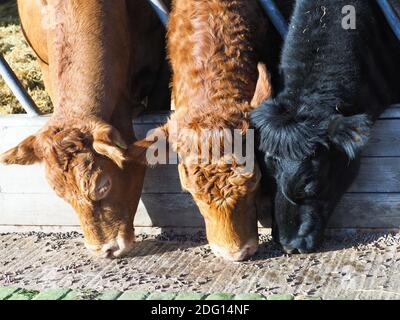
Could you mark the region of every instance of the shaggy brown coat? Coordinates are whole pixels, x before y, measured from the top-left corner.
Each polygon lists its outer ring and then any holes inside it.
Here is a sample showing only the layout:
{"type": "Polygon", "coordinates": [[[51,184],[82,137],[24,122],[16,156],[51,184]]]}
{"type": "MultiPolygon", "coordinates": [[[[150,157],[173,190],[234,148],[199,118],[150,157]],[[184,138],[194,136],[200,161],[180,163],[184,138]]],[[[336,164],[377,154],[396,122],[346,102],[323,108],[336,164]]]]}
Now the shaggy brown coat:
{"type": "Polygon", "coordinates": [[[233,154],[222,156],[215,162],[199,163],[201,129],[220,129],[218,138],[224,146],[224,128],[230,131],[240,129],[244,137],[249,128],[249,120],[248,113],[271,94],[270,82],[264,65],[259,64],[261,58],[259,52],[265,38],[266,24],[256,0],[174,0],[171,14],[168,33],[168,52],[173,71],[173,95],[176,111],[163,129],[169,133],[169,141],[182,160],[179,166],[179,173],[183,188],[191,193],[205,219],[208,240],[214,252],[218,255],[230,260],[243,260],[256,251],[258,243],[256,208],[256,198],[260,177],[260,173],[256,163],[252,172],[245,172],[242,165],[238,164],[233,154]],[[170,134],[172,124],[178,128],[177,135],[170,134]],[[185,129],[192,129],[197,135],[189,135],[185,129]],[[193,153],[193,146],[198,147],[193,153]]]}

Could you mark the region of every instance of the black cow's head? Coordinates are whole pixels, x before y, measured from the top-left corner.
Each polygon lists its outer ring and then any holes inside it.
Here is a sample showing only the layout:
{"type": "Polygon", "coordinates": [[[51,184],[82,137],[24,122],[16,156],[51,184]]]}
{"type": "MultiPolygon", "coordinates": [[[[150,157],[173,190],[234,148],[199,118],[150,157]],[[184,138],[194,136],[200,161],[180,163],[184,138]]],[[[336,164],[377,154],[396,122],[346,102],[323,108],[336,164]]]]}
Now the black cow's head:
{"type": "Polygon", "coordinates": [[[282,106],[270,99],[252,113],[251,120],[257,131],[258,147],[262,157],[265,179],[270,179],[276,183],[276,191],[274,221],[273,230],[275,239],[280,242],[285,251],[289,253],[298,251],[302,253],[314,251],[320,242],[328,218],[333,209],[335,201],[345,190],[342,183],[349,174],[350,163],[356,158],[362,148],[367,142],[371,127],[371,122],[366,114],[346,117],[338,114],[334,115],[322,112],[318,113],[316,109],[305,106],[293,111],[282,106]]]}

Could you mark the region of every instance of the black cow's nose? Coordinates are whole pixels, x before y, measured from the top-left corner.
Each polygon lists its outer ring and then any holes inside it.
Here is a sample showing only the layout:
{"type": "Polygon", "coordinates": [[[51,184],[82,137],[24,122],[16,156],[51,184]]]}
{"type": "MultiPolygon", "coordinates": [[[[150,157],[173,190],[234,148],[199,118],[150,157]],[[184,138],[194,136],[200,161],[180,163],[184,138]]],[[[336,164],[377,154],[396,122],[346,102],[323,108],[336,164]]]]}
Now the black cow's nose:
{"type": "Polygon", "coordinates": [[[305,254],[309,253],[309,251],[304,249],[298,248],[294,248],[286,246],[283,246],[283,248],[284,252],[290,255],[295,254],[305,254]]]}
{"type": "Polygon", "coordinates": [[[302,237],[298,237],[298,238],[293,239],[290,241],[280,241],[283,249],[287,254],[304,254],[312,252],[315,249],[313,243],[310,243],[306,238],[302,237]]]}
{"type": "Polygon", "coordinates": [[[296,254],[298,253],[297,249],[287,246],[282,246],[283,250],[285,253],[290,255],[292,254],[296,254]]]}

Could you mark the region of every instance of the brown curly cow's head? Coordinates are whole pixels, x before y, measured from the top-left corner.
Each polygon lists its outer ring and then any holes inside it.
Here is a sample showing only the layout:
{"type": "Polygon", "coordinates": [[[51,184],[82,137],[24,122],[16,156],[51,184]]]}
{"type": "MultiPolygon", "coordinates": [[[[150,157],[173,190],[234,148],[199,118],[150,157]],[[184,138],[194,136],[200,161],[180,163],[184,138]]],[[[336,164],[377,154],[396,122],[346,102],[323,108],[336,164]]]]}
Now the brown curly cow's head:
{"type": "Polygon", "coordinates": [[[142,146],[142,158],[146,154],[147,163],[156,164],[150,158],[156,154],[158,162],[163,159],[167,162],[170,155],[160,155],[169,148],[162,148],[163,144],[169,144],[178,155],[180,159],[178,169],[182,187],[192,195],[205,221],[207,237],[212,251],[218,256],[231,261],[241,261],[253,255],[258,249],[257,211],[257,198],[259,194],[259,185],[261,178],[261,172],[254,158],[254,149],[246,149],[247,157],[252,163],[246,162],[236,153],[234,139],[239,141],[244,152],[243,145],[249,142],[251,147],[252,141],[246,141],[247,133],[251,131],[248,127],[247,115],[239,111],[234,115],[225,115],[229,123],[223,124],[221,128],[208,123],[213,118],[207,116],[201,120],[194,118],[192,124],[180,123],[184,116],[184,110],[175,113],[167,124],[154,132],[145,140],[140,141],[134,144],[134,149],[130,150],[130,157],[138,158],[138,146],[142,146]],[[197,125],[200,124],[206,128],[217,128],[209,134],[197,125]],[[232,145],[232,150],[227,150],[225,145],[232,145]],[[235,128],[236,138],[232,130],[222,128],[235,128]],[[213,142],[218,141],[218,150],[213,142]],[[232,123],[235,118],[237,123],[232,123]]]}
{"type": "Polygon", "coordinates": [[[142,164],[135,163],[124,165],[126,144],[115,128],[99,120],[64,125],[49,124],[36,134],[29,137],[0,157],[0,162],[7,164],[29,165],[40,162],[44,163],[47,181],[57,194],[71,205],[78,214],[84,234],[86,247],[96,255],[107,258],[115,258],[127,253],[132,247],[134,240],[133,220],[139,200],[144,178],[145,168],[142,164]]]}
{"type": "Polygon", "coordinates": [[[235,163],[227,164],[223,158],[219,163],[204,165],[189,164],[181,163],[179,167],[179,173],[182,185],[185,190],[191,193],[199,209],[205,220],[207,236],[210,246],[214,254],[228,260],[237,261],[243,260],[254,254],[258,248],[256,200],[260,174],[257,166],[253,172],[248,172],[241,166],[235,163]]]}
{"type": "Polygon", "coordinates": [[[232,99],[218,105],[188,108],[183,104],[175,111],[166,125],[157,129],[149,135],[147,139],[135,142],[130,148],[128,152],[130,158],[139,159],[148,164],[160,164],[160,161],[169,162],[170,154],[166,154],[168,144],[179,155],[180,161],[178,168],[182,187],[192,195],[205,221],[207,237],[212,250],[216,255],[232,261],[241,261],[248,258],[256,252],[258,248],[257,207],[265,205],[259,201],[261,172],[255,159],[254,146],[254,133],[249,124],[249,112],[272,94],[269,75],[264,64],[260,63],[258,67],[258,79],[252,99],[236,99],[232,99]]]}

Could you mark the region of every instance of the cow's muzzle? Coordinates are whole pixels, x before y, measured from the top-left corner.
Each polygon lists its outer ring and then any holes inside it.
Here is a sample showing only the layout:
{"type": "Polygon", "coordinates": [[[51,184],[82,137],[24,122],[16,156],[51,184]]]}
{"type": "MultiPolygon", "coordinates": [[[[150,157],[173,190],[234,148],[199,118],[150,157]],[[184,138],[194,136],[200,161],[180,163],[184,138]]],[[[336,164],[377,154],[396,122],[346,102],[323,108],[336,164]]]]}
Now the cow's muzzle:
{"type": "Polygon", "coordinates": [[[240,248],[232,250],[231,248],[225,248],[214,244],[210,244],[210,247],[213,253],[217,256],[229,261],[238,262],[243,261],[249,258],[257,252],[258,248],[258,240],[251,240],[248,242],[240,248]]]}
{"type": "Polygon", "coordinates": [[[105,244],[98,245],[94,245],[86,242],[85,243],[86,248],[94,255],[101,258],[108,259],[114,259],[119,258],[129,253],[133,248],[135,242],[134,239],[127,239],[123,237],[119,236],[116,239],[112,240],[105,244]]]}

